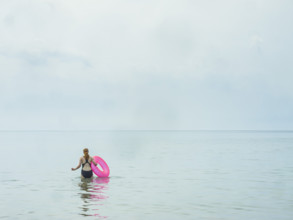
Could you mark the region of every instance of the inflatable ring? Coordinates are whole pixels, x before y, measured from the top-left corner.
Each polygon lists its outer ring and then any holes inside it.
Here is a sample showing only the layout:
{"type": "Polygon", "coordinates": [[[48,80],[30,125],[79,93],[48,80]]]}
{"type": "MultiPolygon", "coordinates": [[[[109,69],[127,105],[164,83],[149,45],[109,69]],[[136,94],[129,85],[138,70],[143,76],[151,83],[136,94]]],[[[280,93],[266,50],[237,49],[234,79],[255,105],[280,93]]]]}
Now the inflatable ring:
{"type": "Polygon", "coordinates": [[[102,170],[99,169],[97,165],[96,167],[92,162],[91,164],[91,168],[94,173],[99,177],[108,177],[110,172],[109,168],[107,164],[101,157],[97,156],[93,156],[94,161],[102,167],[102,170]]]}

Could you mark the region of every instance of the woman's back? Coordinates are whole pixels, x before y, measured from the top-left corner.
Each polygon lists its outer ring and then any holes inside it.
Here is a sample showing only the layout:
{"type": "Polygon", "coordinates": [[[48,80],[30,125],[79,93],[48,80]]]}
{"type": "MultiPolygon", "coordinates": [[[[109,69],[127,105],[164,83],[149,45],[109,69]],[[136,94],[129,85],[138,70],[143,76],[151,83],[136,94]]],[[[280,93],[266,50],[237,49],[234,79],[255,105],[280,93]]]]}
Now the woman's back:
{"type": "Polygon", "coordinates": [[[82,170],[86,171],[90,171],[91,169],[91,163],[93,160],[93,158],[89,156],[88,160],[85,159],[85,157],[81,157],[80,159],[82,164],[82,170]]]}
{"type": "Polygon", "coordinates": [[[89,152],[87,148],[86,148],[82,151],[84,152],[84,156],[80,157],[78,166],[76,168],[72,168],[73,171],[79,169],[82,165],[82,168],[81,173],[82,177],[87,178],[91,178],[93,174],[91,167],[91,161],[94,165],[98,165],[97,164],[94,160],[88,153],[89,152]]]}

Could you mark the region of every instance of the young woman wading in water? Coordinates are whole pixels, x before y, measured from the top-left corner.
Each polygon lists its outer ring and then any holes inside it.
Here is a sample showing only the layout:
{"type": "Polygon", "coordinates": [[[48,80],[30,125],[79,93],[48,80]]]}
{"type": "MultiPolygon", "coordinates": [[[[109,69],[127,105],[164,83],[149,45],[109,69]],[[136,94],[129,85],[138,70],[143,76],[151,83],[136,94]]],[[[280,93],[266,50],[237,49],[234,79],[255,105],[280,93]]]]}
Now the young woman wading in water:
{"type": "Polygon", "coordinates": [[[93,162],[97,167],[97,164],[92,157],[88,154],[89,152],[90,151],[86,148],[84,149],[83,150],[84,154],[85,155],[80,158],[78,166],[76,168],[72,168],[72,171],[79,169],[82,165],[81,176],[84,178],[90,178],[94,175],[93,174],[91,167],[91,162],[93,162]]]}

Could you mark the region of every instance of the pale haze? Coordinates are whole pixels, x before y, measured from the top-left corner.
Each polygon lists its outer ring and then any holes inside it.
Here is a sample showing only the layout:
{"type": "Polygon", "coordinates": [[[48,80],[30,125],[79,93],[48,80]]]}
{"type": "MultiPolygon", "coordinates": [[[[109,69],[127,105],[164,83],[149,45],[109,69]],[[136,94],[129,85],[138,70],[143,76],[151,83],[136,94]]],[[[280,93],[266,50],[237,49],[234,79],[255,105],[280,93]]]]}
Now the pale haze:
{"type": "Polygon", "coordinates": [[[146,1],[52,0],[5,1],[0,0],[0,130],[152,130],[183,130],[196,129],[217,130],[236,129],[293,130],[293,42],[293,1],[252,0],[192,1],[182,0],[178,1],[166,0],[146,1]]]}

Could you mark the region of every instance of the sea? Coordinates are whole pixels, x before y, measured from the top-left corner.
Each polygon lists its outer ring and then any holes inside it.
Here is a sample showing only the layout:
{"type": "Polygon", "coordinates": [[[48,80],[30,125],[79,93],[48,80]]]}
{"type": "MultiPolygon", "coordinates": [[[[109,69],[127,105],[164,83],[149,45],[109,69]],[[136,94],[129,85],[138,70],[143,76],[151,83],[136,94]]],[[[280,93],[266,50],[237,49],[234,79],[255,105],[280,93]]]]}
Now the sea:
{"type": "Polygon", "coordinates": [[[293,131],[0,131],[0,219],[30,220],[49,219],[72,220],[76,219],[153,220],[198,220],[293,220],[293,131]],[[80,179],[80,169],[72,172],[71,167],[76,167],[85,147],[88,148],[91,156],[101,156],[110,167],[110,177],[104,178],[80,179]]]}

